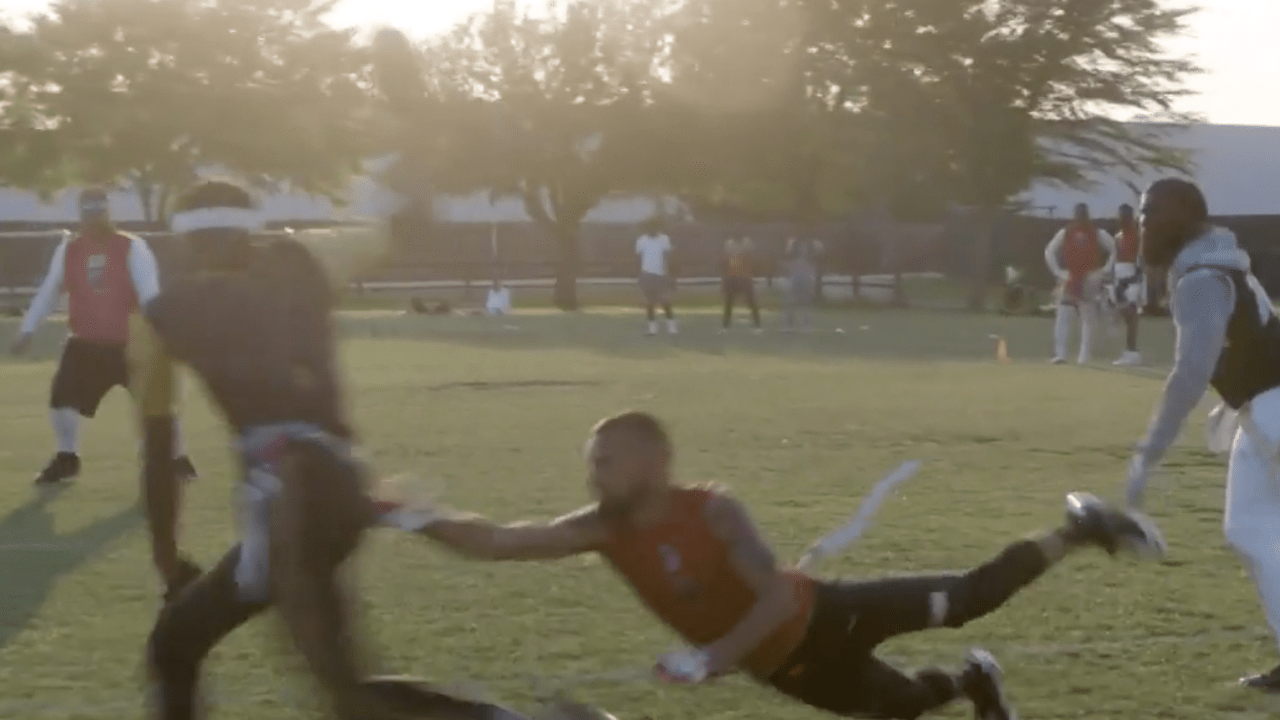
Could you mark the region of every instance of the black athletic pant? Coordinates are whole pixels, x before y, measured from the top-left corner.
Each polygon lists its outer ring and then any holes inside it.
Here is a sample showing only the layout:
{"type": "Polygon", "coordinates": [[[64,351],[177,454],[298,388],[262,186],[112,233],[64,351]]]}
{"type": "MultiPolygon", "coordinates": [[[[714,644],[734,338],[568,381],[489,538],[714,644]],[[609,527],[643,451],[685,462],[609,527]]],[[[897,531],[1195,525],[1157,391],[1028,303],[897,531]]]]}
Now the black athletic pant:
{"type": "Polygon", "coordinates": [[[860,582],[827,582],[818,585],[813,618],[805,639],[783,666],[769,678],[769,685],[815,708],[843,715],[863,715],[910,720],[956,699],[961,694],[957,676],[934,668],[909,676],[873,656],[876,646],[895,636],[936,627],[958,628],[997,609],[1022,588],[1038,578],[1049,566],[1044,554],[1034,541],[1023,541],[1010,546],[990,561],[963,574],[913,576],[860,582]]]}
{"type": "Polygon", "coordinates": [[[322,447],[294,442],[281,475],[284,488],[271,505],[270,546],[271,602],[244,601],[235,578],[242,546],[234,547],[213,569],[189,585],[162,611],[149,640],[148,658],[162,720],[194,720],[198,715],[200,666],[210,650],[229,633],[273,605],[279,610],[287,635],[327,693],[337,717],[343,720],[395,720],[424,717],[487,720],[519,716],[494,706],[458,700],[407,681],[366,678],[360,666],[352,604],[340,576],[341,566],[355,548],[373,513],[357,468],[322,447]]]}
{"type": "Polygon", "coordinates": [[[753,323],[756,328],[760,328],[760,314],[756,296],[753,278],[729,276],[722,281],[722,289],[724,302],[723,309],[722,326],[727,329],[730,325],[732,314],[737,299],[740,295],[747,304],[751,312],[753,323]]]}

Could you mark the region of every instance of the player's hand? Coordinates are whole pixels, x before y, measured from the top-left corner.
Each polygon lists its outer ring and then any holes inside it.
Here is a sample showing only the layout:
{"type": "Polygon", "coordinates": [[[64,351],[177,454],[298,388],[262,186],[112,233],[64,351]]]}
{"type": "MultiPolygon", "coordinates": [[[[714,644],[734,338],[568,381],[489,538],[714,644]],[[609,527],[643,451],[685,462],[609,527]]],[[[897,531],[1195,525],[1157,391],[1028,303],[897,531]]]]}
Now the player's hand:
{"type": "Polygon", "coordinates": [[[446,516],[446,509],[436,501],[435,493],[427,493],[420,490],[416,492],[413,484],[394,479],[381,481],[373,496],[377,525],[385,527],[393,527],[409,532],[419,532],[446,516]]]}
{"type": "Polygon", "coordinates": [[[691,685],[703,682],[710,676],[708,658],[705,652],[688,648],[684,648],[664,654],[659,657],[654,668],[655,676],[662,682],[673,684],[691,685]]]}
{"type": "Polygon", "coordinates": [[[32,333],[21,332],[13,341],[10,349],[12,354],[18,356],[25,355],[30,348],[32,340],[32,333]]]}

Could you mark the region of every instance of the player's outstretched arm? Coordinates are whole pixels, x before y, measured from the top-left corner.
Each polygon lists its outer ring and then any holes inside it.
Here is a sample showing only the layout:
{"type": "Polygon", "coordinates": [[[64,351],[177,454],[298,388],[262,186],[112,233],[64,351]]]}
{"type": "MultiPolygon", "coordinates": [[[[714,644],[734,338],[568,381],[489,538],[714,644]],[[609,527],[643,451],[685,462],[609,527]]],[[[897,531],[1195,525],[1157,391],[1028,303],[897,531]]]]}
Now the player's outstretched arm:
{"type": "Polygon", "coordinates": [[[1204,396],[1224,346],[1226,332],[1235,303],[1235,293],[1230,280],[1220,272],[1205,268],[1181,278],[1174,289],[1171,305],[1176,334],[1174,363],[1165,385],[1164,392],[1130,466],[1126,492],[1129,504],[1134,507],[1141,505],[1150,471],[1157,466],[1180,432],[1187,418],[1204,396]]]}
{"type": "Polygon", "coordinates": [[[475,514],[460,512],[440,507],[410,508],[390,503],[380,505],[380,522],[429,537],[462,556],[482,560],[540,560],[557,559],[595,550],[603,544],[606,534],[596,505],[590,505],[546,523],[527,523],[499,524],[475,514]]]}
{"type": "Polygon", "coordinates": [[[729,549],[731,562],[741,577],[751,586],[756,596],[756,603],[731,631],[704,649],[709,674],[716,675],[732,672],[746,656],[763,642],[784,622],[796,612],[797,601],[792,585],[780,571],[774,553],[753,523],[741,502],[730,497],[717,495],[708,502],[705,511],[712,530],[729,549]]]}

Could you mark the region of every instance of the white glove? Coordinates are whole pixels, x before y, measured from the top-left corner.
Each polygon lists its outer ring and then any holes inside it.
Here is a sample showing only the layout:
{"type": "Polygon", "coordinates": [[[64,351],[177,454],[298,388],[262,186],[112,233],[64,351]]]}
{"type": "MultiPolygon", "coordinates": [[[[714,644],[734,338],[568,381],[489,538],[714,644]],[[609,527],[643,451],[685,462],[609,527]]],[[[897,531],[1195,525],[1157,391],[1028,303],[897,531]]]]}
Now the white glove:
{"type": "Polygon", "coordinates": [[[403,485],[393,480],[382,482],[374,502],[378,516],[378,525],[393,527],[409,532],[417,532],[445,518],[449,513],[444,507],[436,502],[435,497],[424,494],[417,497],[405,497],[403,485]]]}
{"type": "Polygon", "coordinates": [[[659,657],[654,668],[655,673],[659,679],[665,682],[676,684],[696,684],[706,680],[709,674],[708,667],[708,657],[704,651],[691,648],[682,648],[665,654],[659,657]]]}

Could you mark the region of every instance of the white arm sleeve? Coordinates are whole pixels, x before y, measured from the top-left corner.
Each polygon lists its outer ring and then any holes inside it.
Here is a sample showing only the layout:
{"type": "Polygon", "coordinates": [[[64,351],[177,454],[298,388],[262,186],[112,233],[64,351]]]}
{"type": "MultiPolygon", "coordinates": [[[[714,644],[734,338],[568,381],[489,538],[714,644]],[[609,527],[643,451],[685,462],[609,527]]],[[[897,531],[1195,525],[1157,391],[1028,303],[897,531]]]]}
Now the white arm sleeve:
{"type": "Polygon", "coordinates": [[[65,256],[70,237],[66,234],[54,251],[48,270],[21,324],[21,333],[32,334],[53,309],[63,290],[65,270],[65,256]]]}
{"type": "Polygon", "coordinates": [[[132,236],[130,249],[128,255],[128,267],[131,279],[140,304],[144,306],[157,296],[160,291],[158,261],[146,241],[137,236],[132,236]]]}
{"type": "Polygon", "coordinates": [[[1102,269],[1105,273],[1109,274],[1113,271],[1116,257],[1116,242],[1114,236],[1103,230],[1098,230],[1098,240],[1107,256],[1107,261],[1102,269]]]}
{"type": "Polygon", "coordinates": [[[1065,228],[1057,233],[1046,247],[1044,255],[1046,264],[1054,277],[1059,279],[1063,278],[1066,274],[1061,265],[1059,257],[1061,253],[1061,248],[1065,240],[1065,228]]]}

